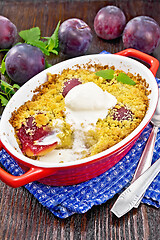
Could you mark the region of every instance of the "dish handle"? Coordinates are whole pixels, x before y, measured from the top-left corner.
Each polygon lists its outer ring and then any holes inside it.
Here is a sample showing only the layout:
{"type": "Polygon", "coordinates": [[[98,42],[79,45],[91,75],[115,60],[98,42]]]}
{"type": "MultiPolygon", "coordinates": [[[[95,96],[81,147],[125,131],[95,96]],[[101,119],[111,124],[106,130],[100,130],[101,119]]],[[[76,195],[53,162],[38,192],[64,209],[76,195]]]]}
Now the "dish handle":
{"type": "MultiPolygon", "coordinates": [[[[11,174],[4,170],[5,169],[0,168],[0,180],[1,180],[8,185],[14,188],[16,188],[25,185],[29,183],[54,174],[58,171],[52,168],[41,168],[33,166],[25,173],[19,176],[15,176],[11,174]]],[[[1,140],[0,142],[0,151],[3,147],[1,140]]]]}
{"type": "Polygon", "coordinates": [[[153,74],[155,77],[159,66],[159,61],[155,58],[147,54],[142,52],[135,49],[129,48],[130,49],[126,49],[121,51],[117,53],[114,54],[116,55],[120,55],[128,57],[134,57],[143,61],[149,64],[150,66],[150,70],[153,74]]]}

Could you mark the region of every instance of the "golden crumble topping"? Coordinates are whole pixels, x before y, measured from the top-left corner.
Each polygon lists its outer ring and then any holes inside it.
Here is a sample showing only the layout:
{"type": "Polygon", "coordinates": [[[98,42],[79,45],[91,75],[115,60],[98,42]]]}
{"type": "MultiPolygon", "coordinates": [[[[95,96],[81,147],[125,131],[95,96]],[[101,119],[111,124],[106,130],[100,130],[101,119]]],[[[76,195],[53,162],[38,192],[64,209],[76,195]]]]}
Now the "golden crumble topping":
{"type": "MultiPolygon", "coordinates": [[[[30,116],[33,117],[37,127],[49,126],[50,127],[56,126],[56,121],[59,120],[61,121],[60,127],[61,131],[58,135],[61,141],[57,147],[58,148],[72,148],[73,140],[73,130],[70,125],[66,122],[65,115],[65,102],[62,94],[64,85],[64,82],[74,78],[78,79],[83,83],[92,82],[99,86],[104,91],[106,91],[116,97],[117,103],[115,107],[109,110],[108,114],[105,119],[99,119],[96,124],[96,127],[85,132],[85,144],[89,151],[90,152],[85,153],[83,157],[93,155],[109,148],[119,142],[132,132],[140,123],[144,117],[148,108],[149,101],[148,96],[150,92],[148,89],[148,85],[145,80],[139,75],[135,76],[130,73],[126,73],[130,78],[136,82],[136,85],[130,85],[119,82],[114,78],[108,81],[95,75],[95,71],[93,71],[93,66],[97,72],[97,70],[108,69],[108,66],[92,65],[84,69],[80,67],[76,70],[70,69],[66,69],[60,74],[48,74],[48,78],[46,82],[36,89],[33,98],[25,103],[17,110],[13,112],[10,121],[11,125],[14,127],[16,136],[17,138],[17,132],[30,116]],[[123,107],[127,108],[132,113],[131,116],[126,119],[118,120],[113,117],[115,111],[123,107]]],[[[123,71],[115,70],[115,75],[123,71]]]]}

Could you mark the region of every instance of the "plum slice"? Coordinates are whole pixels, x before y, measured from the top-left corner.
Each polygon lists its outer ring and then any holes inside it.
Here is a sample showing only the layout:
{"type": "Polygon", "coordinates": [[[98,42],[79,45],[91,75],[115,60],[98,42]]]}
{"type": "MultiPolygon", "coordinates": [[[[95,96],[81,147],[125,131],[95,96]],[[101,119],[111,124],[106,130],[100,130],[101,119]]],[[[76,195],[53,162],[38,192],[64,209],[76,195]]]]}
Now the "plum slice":
{"type": "Polygon", "coordinates": [[[133,114],[131,110],[130,110],[125,106],[120,106],[122,107],[117,107],[119,108],[115,107],[113,108],[113,112],[112,116],[114,120],[120,121],[127,120],[132,120],[133,118],[133,114]]]}
{"type": "Polygon", "coordinates": [[[63,92],[62,93],[63,97],[65,97],[72,88],[80,84],[82,84],[82,83],[79,79],[73,78],[71,79],[67,80],[69,81],[64,82],[63,92]]]}
{"type": "Polygon", "coordinates": [[[24,155],[26,155],[30,157],[37,156],[42,156],[51,151],[57,146],[57,142],[47,145],[36,145],[35,142],[36,141],[43,138],[44,137],[48,136],[50,134],[51,130],[48,126],[37,127],[33,117],[29,117],[26,121],[25,125],[24,122],[19,130],[18,129],[17,135],[21,143],[21,149],[24,155]]]}

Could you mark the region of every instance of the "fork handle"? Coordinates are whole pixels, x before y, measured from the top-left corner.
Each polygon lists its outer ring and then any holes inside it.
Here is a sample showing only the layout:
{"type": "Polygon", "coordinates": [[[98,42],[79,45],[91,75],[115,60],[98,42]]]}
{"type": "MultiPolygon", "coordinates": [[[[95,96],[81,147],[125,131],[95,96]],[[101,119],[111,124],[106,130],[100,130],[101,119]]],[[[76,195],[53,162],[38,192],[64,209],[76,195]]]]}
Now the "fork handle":
{"type": "MultiPolygon", "coordinates": [[[[147,142],[140,159],[137,167],[133,178],[131,183],[132,183],[142,174],[150,167],[152,160],[153,152],[155,144],[157,134],[158,130],[158,128],[157,126],[153,126],[153,127],[147,142]]],[[[142,195],[139,199],[134,206],[135,208],[139,208],[138,207],[144,195],[143,193],[142,195]]]]}
{"type": "Polygon", "coordinates": [[[150,167],[152,160],[153,152],[155,144],[157,133],[158,132],[158,128],[157,126],[153,126],[152,130],[148,139],[145,147],[142,154],[137,167],[132,180],[132,183],[142,174],[150,167]]]}
{"type": "Polygon", "coordinates": [[[113,206],[111,210],[117,217],[121,217],[122,216],[131,210],[135,205],[139,199],[149,186],[160,171],[160,158],[148,169],[135,181],[121,194],[113,206]]]}

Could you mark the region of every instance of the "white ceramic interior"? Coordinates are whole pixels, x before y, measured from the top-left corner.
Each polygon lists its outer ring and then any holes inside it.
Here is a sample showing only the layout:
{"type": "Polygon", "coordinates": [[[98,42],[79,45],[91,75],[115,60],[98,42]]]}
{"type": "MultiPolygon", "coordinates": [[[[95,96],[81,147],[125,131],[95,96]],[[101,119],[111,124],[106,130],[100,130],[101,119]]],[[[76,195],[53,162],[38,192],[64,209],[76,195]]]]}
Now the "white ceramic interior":
{"type": "Polygon", "coordinates": [[[16,157],[26,162],[35,166],[44,167],[54,167],[69,166],[84,163],[111,153],[124,146],[132,140],[148,123],[151,119],[155,111],[158,99],[158,87],[155,78],[149,69],[145,66],[139,62],[130,58],[117,55],[107,54],[98,54],[94,55],[88,55],[71,59],[57,64],[47,69],[35,76],[20,88],[16,93],[11,99],[7,105],[3,113],[0,125],[0,138],[4,146],[16,157]],[[27,101],[31,99],[33,95],[33,90],[41,84],[45,82],[47,78],[46,75],[48,72],[53,74],[56,73],[60,73],[64,69],[71,68],[75,69],[77,64],[82,65],[82,66],[89,62],[92,63],[99,63],[103,65],[115,66],[116,69],[121,69],[126,72],[130,72],[136,75],[139,73],[142,78],[145,78],[147,83],[149,83],[149,89],[151,89],[151,93],[149,96],[150,101],[148,110],[145,117],[138,127],[128,136],[120,142],[112,147],[96,155],[74,162],[54,163],[38,161],[33,160],[24,156],[21,152],[15,138],[14,134],[14,130],[9,121],[12,112],[27,101]]]}

